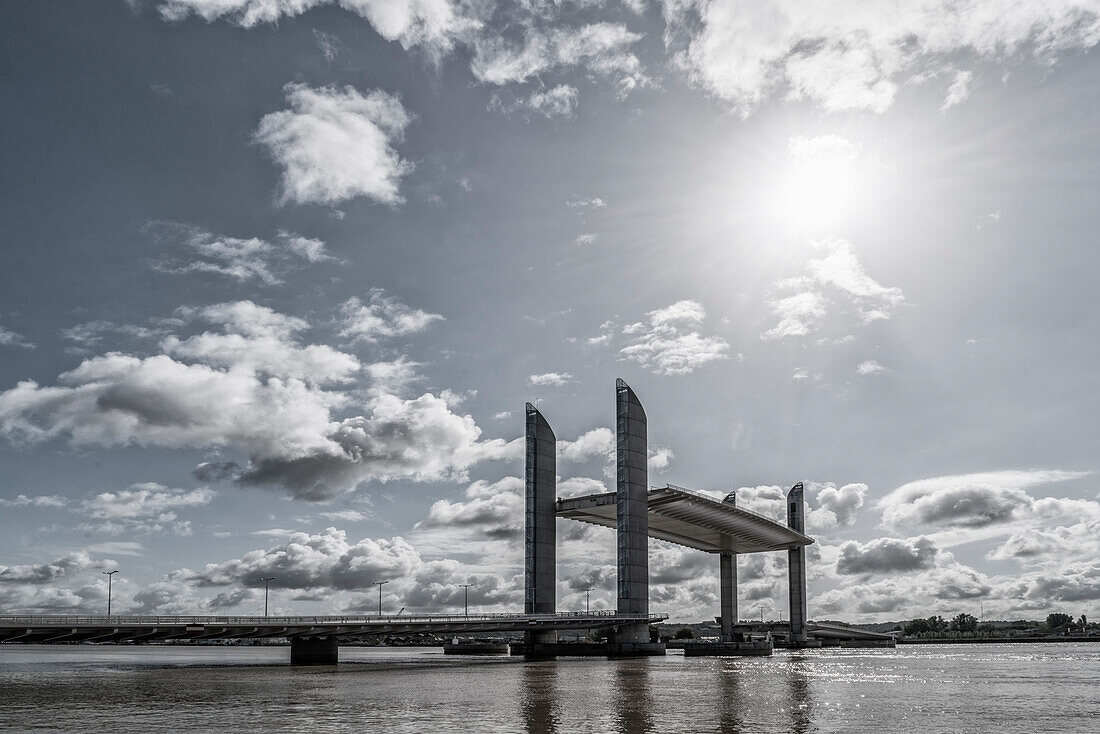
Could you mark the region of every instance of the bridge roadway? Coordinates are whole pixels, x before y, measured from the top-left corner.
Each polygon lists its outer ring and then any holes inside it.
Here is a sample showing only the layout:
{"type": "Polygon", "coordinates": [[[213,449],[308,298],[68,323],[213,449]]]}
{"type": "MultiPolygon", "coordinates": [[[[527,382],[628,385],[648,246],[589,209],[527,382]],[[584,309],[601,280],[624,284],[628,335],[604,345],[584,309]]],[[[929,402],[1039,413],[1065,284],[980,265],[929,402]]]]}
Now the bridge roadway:
{"type": "Polygon", "coordinates": [[[618,614],[612,610],[587,613],[432,615],[255,617],[219,616],[0,616],[0,642],[42,643],[87,642],[103,643],[128,641],[287,638],[292,642],[292,662],[336,662],[338,642],[375,636],[426,633],[442,635],[506,632],[546,632],[550,631],[615,628],[644,621],[654,623],[667,619],[667,615],[618,614]]]}

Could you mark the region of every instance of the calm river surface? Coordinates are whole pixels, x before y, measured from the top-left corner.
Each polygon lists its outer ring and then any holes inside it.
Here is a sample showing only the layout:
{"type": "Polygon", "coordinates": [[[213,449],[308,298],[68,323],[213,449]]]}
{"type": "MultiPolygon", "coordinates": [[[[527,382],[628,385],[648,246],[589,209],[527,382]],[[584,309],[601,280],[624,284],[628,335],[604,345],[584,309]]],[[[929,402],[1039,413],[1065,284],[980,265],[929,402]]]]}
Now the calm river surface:
{"type": "Polygon", "coordinates": [[[772,658],[686,658],[674,651],[664,658],[624,660],[584,659],[532,662],[507,657],[475,658],[444,656],[439,649],[342,648],[339,667],[290,668],[288,647],[226,647],[0,646],[0,731],[131,732],[189,731],[268,732],[668,732],[871,732],[880,733],[972,732],[1100,732],[1100,643],[1048,644],[909,646],[888,650],[777,651],[772,658]]]}

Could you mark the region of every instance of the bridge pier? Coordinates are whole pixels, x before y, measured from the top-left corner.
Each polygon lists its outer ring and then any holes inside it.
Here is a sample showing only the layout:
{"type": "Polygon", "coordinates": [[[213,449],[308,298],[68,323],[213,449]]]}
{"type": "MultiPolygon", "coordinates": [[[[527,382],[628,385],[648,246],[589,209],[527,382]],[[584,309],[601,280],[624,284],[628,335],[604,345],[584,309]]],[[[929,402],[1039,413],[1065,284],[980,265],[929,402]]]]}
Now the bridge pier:
{"type": "MultiPolygon", "coordinates": [[[[807,642],[806,622],[807,616],[805,546],[788,550],[790,639],[791,645],[795,647],[806,646],[807,642]]],[[[792,487],[787,496],[787,514],[788,526],[800,533],[805,533],[804,494],[803,484],[799,482],[792,487]]]]}
{"type": "Polygon", "coordinates": [[[339,648],[337,639],[333,637],[292,637],[291,642],[291,654],[290,661],[291,665],[336,665],[338,661],[338,652],[339,648]]]}
{"type": "MultiPolygon", "coordinates": [[[[552,614],[556,612],[556,437],[548,423],[534,405],[526,403],[525,481],[525,614],[552,614]]],[[[524,633],[524,649],[529,657],[552,657],[557,640],[557,631],[534,631],[524,633]]]]}
{"type": "MultiPolygon", "coordinates": [[[[648,562],[648,475],[647,418],[641,403],[628,385],[619,378],[616,382],[617,493],[616,502],[617,528],[617,610],[619,614],[649,615],[648,562]]],[[[666,652],[663,644],[650,642],[649,622],[643,621],[616,629],[609,636],[609,655],[662,655],[666,652]]]]}
{"type": "Polygon", "coordinates": [[[737,594],[737,558],[734,552],[719,553],[720,570],[720,642],[734,642],[734,626],[737,622],[738,615],[737,594]]]}

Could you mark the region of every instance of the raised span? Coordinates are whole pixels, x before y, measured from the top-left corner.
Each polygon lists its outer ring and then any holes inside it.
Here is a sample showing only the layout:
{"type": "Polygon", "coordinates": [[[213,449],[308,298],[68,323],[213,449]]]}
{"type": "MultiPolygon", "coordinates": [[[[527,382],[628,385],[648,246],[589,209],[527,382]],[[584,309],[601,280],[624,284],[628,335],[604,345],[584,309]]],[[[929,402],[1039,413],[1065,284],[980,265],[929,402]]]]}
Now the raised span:
{"type": "MultiPolygon", "coordinates": [[[[653,488],[648,490],[648,536],[710,553],[746,553],[787,550],[813,544],[813,539],[788,526],[747,510],[680,487],[669,485],[662,488],[653,488]]],[[[557,516],[612,528],[616,527],[616,493],[603,493],[558,500],[556,504],[557,516]]]]}

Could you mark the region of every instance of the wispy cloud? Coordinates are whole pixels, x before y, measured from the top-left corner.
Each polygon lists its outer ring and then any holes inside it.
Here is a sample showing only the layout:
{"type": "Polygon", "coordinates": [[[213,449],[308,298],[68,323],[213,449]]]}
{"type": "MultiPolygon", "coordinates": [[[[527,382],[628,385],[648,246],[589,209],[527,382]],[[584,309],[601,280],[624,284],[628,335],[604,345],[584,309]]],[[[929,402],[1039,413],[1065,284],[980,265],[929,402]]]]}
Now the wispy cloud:
{"type": "Polygon", "coordinates": [[[559,373],[552,372],[548,373],[536,374],[529,376],[529,381],[532,385],[541,386],[558,386],[566,384],[571,381],[573,376],[567,372],[559,373]]]}
{"type": "Polygon", "coordinates": [[[35,345],[29,342],[21,335],[0,325],[0,346],[13,346],[28,349],[34,349],[35,345]]]}
{"type": "Polygon", "coordinates": [[[284,275],[303,261],[313,263],[330,260],[322,241],[282,231],[271,241],[259,238],[238,238],[215,234],[194,226],[165,221],[147,223],[142,230],[151,235],[163,252],[153,262],[153,267],[159,271],[176,274],[211,273],[228,277],[241,282],[256,282],[269,286],[281,284],[284,275]]]}
{"type": "Polygon", "coordinates": [[[341,334],[349,339],[367,342],[375,342],[383,338],[407,335],[422,331],[434,322],[443,320],[444,316],[409,307],[392,296],[387,296],[383,289],[372,289],[367,303],[356,297],[350,298],[341,305],[342,322],[341,327],[341,334]]]}
{"type": "Polygon", "coordinates": [[[826,251],[823,257],[811,260],[806,264],[804,275],[782,280],[773,285],[774,294],[768,304],[778,321],[774,326],[761,334],[762,339],[778,339],[795,336],[804,336],[814,332],[829,310],[830,296],[844,301],[856,310],[863,324],[891,318],[894,310],[904,302],[905,298],[900,288],[883,286],[867,274],[852,245],[845,240],[830,238],[813,243],[816,249],[826,251]]]}
{"type": "Polygon", "coordinates": [[[870,375],[887,371],[887,368],[882,365],[878,362],[874,360],[869,360],[860,363],[857,367],[856,370],[859,375],[870,375]]]}
{"type": "MultiPolygon", "coordinates": [[[[729,345],[724,339],[714,336],[703,336],[697,330],[704,322],[706,313],[702,304],[693,300],[683,300],[647,313],[647,321],[634,323],[623,327],[622,333],[631,342],[618,351],[623,357],[657,373],[669,375],[688,374],[712,362],[728,358],[729,345]]],[[[598,336],[594,342],[591,338],[588,343],[602,343],[598,336]]]]}
{"type": "Polygon", "coordinates": [[[586,210],[590,211],[592,210],[601,209],[606,207],[606,202],[600,197],[592,197],[590,198],[583,198],[573,199],[566,202],[566,206],[573,209],[586,210]]]}
{"type": "Polygon", "coordinates": [[[549,118],[567,118],[572,116],[577,106],[579,98],[579,90],[571,85],[561,84],[553,87],[537,89],[526,96],[519,97],[508,103],[500,93],[494,93],[490,100],[489,110],[509,114],[520,112],[533,112],[549,118]]]}

